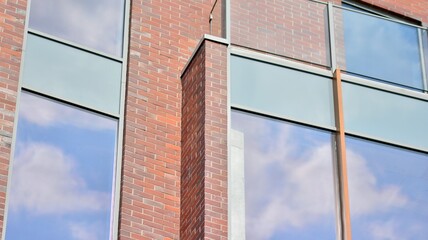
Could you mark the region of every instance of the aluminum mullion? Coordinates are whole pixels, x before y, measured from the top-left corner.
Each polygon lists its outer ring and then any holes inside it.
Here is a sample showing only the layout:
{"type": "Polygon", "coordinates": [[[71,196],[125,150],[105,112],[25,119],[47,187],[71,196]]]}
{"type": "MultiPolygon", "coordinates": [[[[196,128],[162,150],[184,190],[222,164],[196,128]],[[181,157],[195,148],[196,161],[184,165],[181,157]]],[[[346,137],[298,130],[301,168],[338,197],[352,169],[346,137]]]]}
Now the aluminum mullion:
{"type": "Polygon", "coordinates": [[[349,194],[348,183],[347,169],[346,152],[345,131],[344,124],[343,101],[342,96],[341,73],[340,69],[336,69],[334,73],[333,82],[334,105],[335,109],[336,127],[337,128],[336,135],[336,155],[338,176],[339,198],[340,220],[340,225],[341,229],[339,230],[342,240],[352,240],[350,214],[349,194]]]}
{"type": "Polygon", "coordinates": [[[423,84],[424,91],[426,94],[428,90],[427,81],[426,70],[424,52],[422,34],[422,30],[420,29],[418,29],[418,36],[419,48],[420,56],[421,68],[422,72],[423,84]]]}
{"type": "Polygon", "coordinates": [[[334,23],[334,10],[333,6],[331,2],[329,2],[328,5],[327,9],[328,13],[328,29],[329,41],[330,47],[329,45],[330,55],[330,59],[331,69],[333,72],[337,68],[337,64],[336,49],[335,42],[334,23]]]}

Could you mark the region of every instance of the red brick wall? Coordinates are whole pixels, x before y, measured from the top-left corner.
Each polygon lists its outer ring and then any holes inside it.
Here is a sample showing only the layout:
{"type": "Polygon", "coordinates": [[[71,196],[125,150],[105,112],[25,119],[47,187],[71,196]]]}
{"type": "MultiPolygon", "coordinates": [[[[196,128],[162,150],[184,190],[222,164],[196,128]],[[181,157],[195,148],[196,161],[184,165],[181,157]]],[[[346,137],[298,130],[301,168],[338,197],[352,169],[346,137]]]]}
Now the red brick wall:
{"type": "Polygon", "coordinates": [[[182,78],[183,85],[182,136],[182,184],[181,219],[181,239],[227,239],[227,51],[226,46],[206,40],[195,55],[182,78]]]}
{"type": "Polygon", "coordinates": [[[206,41],[206,50],[205,97],[205,174],[205,239],[227,239],[227,143],[227,49],[225,45],[220,44],[209,41],[206,41]]]}
{"type": "Polygon", "coordinates": [[[181,84],[180,77],[181,71],[202,35],[209,32],[209,14],[214,0],[200,0],[196,1],[182,0],[133,0],[131,8],[128,74],[123,159],[123,169],[119,233],[121,239],[179,239],[180,223],[180,195],[181,123],[181,84]]]}
{"type": "Polygon", "coordinates": [[[231,0],[231,42],[234,44],[290,58],[318,64],[326,66],[329,65],[327,31],[327,9],[326,5],[306,0],[231,0]]]}
{"type": "Polygon", "coordinates": [[[204,179],[205,175],[205,103],[205,97],[206,93],[205,88],[205,44],[200,47],[191,62],[182,78],[183,97],[182,104],[182,148],[181,195],[181,239],[204,239],[204,225],[205,203],[204,193],[205,183],[204,179]]]}
{"type": "Polygon", "coordinates": [[[0,4],[0,236],[2,233],[5,205],[5,199],[7,182],[8,176],[9,162],[11,154],[11,146],[16,105],[16,101],[23,43],[24,29],[27,1],[23,0],[14,0],[10,1],[1,1],[0,4]]]}
{"type": "Polygon", "coordinates": [[[412,18],[417,20],[423,22],[425,26],[428,26],[428,1],[424,0],[361,0],[361,2],[376,6],[404,16],[412,18]]]}

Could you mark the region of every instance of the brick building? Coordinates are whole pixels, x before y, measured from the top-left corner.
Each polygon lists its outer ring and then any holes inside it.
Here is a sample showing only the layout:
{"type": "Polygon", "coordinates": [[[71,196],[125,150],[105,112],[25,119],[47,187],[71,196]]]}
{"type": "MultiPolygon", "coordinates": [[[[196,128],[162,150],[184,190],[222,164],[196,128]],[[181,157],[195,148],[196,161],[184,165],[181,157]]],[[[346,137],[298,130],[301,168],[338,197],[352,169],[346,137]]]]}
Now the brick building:
{"type": "Polygon", "coordinates": [[[424,204],[428,199],[428,95],[427,67],[428,57],[428,0],[349,0],[328,2],[311,0],[191,0],[163,1],[97,0],[6,0],[1,2],[0,41],[0,214],[2,239],[345,239],[425,239],[427,235],[428,211],[424,204]]]}

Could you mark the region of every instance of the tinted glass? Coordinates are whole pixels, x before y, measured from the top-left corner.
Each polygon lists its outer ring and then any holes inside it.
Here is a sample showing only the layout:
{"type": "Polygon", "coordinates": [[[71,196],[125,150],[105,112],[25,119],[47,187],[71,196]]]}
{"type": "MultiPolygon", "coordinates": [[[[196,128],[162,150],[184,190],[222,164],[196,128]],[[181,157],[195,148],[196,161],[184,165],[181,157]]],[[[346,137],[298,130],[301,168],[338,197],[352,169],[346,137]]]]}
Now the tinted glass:
{"type": "Polygon", "coordinates": [[[428,208],[426,204],[428,200],[428,155],[398,148],[348,137],[346,142],[347,146],[349,186],[352,231],[353,239],[378,240],[410,239],[415,240],[421,240],[426,239],[428,232],[427,224],[428,220],[428,208]]]}
{"type": "Polygon", "coordinates": [[[418,29],[410,26],[347,10],[335,9],[335,24],[336,42],[338,62],[339,67],[349,72],[382,81],[417,89],[423,89],[422,73],[419,48],[418,29]]]}
{"type": "MultiPolygon", "coordinates": [[[[335,239],[334,182],[333,184],[332,149],[332,134],[258,116],[232,111],[232,126],[235,138],[240,136],[242,140],[234,139],[243,146],[243,159],[245,167],[245,207],[246,239],[335,239]]],[[[234,148],[234,156],[240,155],[238,148],[234,148]]]]}
{"type": "Polygon", "coordinates": [[[30,34],[28,36],[23,76],[23,86],[43,93],[105,112],[118,115],[119,111],[121,84],[121,64],[115,61],[53,41],[30,34]]]}
{"type": "Polygon", "coordinates": [[[9,193],[10,197],[8,211],[6,240],[29,240],[38,239],[55,240],[59,239],[66,240],[85,239],[102,240],[109,239],[112,198],[116,145],[117,121],[87,112],[26,93],[21,93],[16,146],[12,169],[12,179],[9,193]]]}
{"type": "Polygon", "coordinates": [[[230,20],[231,41],[233,44],[283,56],[289,58],[325,66],[330,66],[329,46],[327,16],[327,5],[311,1],[303,0],[230,0],[230,20]]]}
{"type": "Polygon", "coordinates": [[[328,78],[291,69],[271,64],[248,59],[236,56],[231,56],[231,101],[233,105],[245,107],[262,112],[278,116],[306,122],[321,126],[334,127],[333,103],[332,88],[332,80],[328,78]]]}
{"type": "Polygon", "coordinates": [[[29,24],[29,27],[82,45],[88,47],[96,49],[100,51],[118,56],[122,55],[122,40],[124,20],[124,0],[32,0],[29,24]]]}
{"type": "Polygon", "coordinates": [[[427,126],[428,120],[428,102],[426,101],[391,93],[357,85],[348,83],[343,83],[344,118],[346,131],[395,143],[411,147],[428,151],[428,130],[427,126]]]}

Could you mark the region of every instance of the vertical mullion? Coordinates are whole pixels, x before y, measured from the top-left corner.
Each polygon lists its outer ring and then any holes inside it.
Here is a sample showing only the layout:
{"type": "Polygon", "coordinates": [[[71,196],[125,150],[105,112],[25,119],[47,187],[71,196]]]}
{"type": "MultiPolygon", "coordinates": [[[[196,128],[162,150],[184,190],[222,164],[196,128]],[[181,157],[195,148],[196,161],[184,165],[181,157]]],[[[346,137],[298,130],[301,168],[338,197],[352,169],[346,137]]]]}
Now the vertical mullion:
{"type": "Polygon", "coordinates": [[[349,193],[348,186],[347,168],[346,153],[345,132],[344,125],[343,102],[342,96],[341,73],[340,69],[336,69],[334,73],[333,80],[334,108],[335,106],[336,134],[336,152],[338,169],[339,181],[339,202],[341,213],[340,212],[341,218],[342,236],[343,240],[352,240],[350,217],[349,193]]]}
{"type": "Polygon", "coordinates": [[[426,71],[425,60],[423,43],[422,32],[420,28],[418,28],[418,38],[419,46],[420,58],[422,74],[424,92],[428,92],[427,80],[426,71]]]}
{"type": "Polygon", "coordinates": [[[331,2],[329,2],[327,8],[328,14],[328,27],[329,41],[330,47],[329,45],[330,55],[330,59],[331,69],[333,70],[337,68],[337,62],[335,45],[335,41],[334,24],[334,10],[333,6],[331,2]]]}

